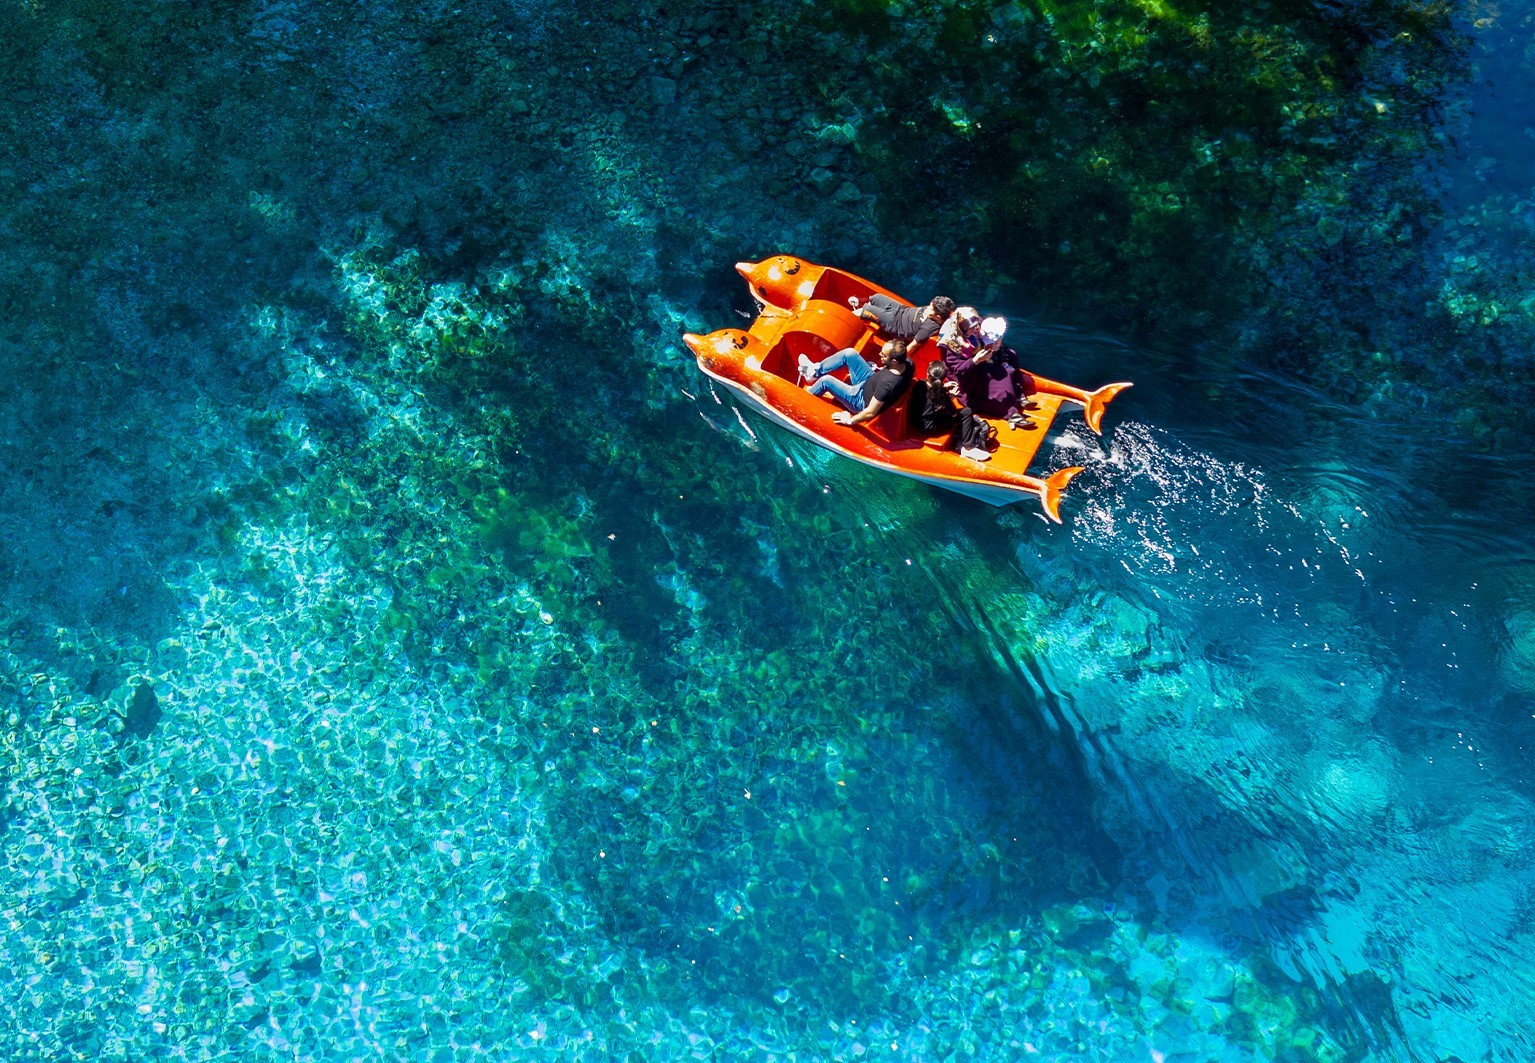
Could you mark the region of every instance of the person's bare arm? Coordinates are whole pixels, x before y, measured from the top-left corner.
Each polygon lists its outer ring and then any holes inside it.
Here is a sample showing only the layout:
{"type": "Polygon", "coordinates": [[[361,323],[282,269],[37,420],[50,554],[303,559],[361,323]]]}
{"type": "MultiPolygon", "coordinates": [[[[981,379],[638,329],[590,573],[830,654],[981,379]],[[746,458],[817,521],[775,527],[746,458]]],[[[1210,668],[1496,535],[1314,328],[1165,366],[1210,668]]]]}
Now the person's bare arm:
{"type": "Polygon", "coordinates": [[[840,411],[833,414],[833,422],[850,426],[870,421],[881,412],[884,407],[883,401],[879,399],[873,399],[866,405],[864,409],[855,415],[844,411],[840,411]]]}

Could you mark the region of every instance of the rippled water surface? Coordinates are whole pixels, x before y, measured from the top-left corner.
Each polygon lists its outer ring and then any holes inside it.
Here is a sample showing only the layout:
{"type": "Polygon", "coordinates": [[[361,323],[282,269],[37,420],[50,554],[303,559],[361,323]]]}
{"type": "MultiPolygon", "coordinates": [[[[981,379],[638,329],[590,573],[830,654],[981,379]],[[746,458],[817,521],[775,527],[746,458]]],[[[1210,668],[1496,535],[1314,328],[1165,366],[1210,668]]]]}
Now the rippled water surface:
{"type": "MultiPolygon", "coordinates": [[[[0,1057],[7,1059],[814,1059],[1202,1061],[1515,1061],[1535,1058],[1535,832],[1527,762],[1535,731],[1535,579],[1527,422],[1485,396],[1519,388],[1530,164],[1523,9],[1457,11],[1430,83],[1446,97],[1420,139],[1343,145],[1412,173],[1438,212],[1418,229],[1382,221],[1392,254],[1284,208],[1289,170],[1241,207],[1271,232],[1272,304],[1222,335],[1304,339],[1294,278],[1316,276],[1318,319],[1346,321],[1379,348],[1352,384],[1328,367],[1333,353],[1126,338],[1159,314],[1218,329],[1220,293],[1134,286],[1202,262],[1176,238],[1126,257],[1142,271],[1099,330],[1041,309],[1104,298],[1019,282],[1015,238],[1108,287],[1114,271],[1078,264],[1120,217],[998,202],[993,229],[963,195],[966,158],[929,160],[934,186],[902,184],[868,134],[884,117],[858,86],[890,87],[900,25],[931,26],[935,49],[977,46],[977,74],[917,100],[986,162],[995,63],[1086,29],[1050,4],[831,4],[831,16],[866,20],[867,70],[796,81],[798,55],[759,27],[842,33],[821,9],[472,4],[455,7],[227,5],[208,11],[0,1],[6,33],[0,360],[0,1057]],[[1029,507],[996,510],[843,461],[757,419],[698,373],[679,336],[740,323],[751,305],[731,263],[782,250],[845,264],[917,298],[941,287],[1010,317],[1020,351],[1047,376],[1091,386],[1131,378],[1099,437],[1063,417],[1047,463],[1082,465],[1057,526],[1029,507]],[[975,241],[921,231],[924,210],[964,216],[975,241]],[[1382,284],[1372,306],[1336,293],[1340,271],[1382,284]],[[1434,336],[1443,380],[1393,337],[1434,336]]],[[[1316,84],[1382,122],[1413,96],[1396,6],[1279,9],[1268,37],[1141,4],[1092,23],[1133,29],[1062,54],[1061,64],[1167,31],[1265,60],[1313,37],[1367,43],[1370,60],[1316,84]]],[[[1093,96],[1114,71],[1005,68],[1039,90],[1039,117],[1009,134],[1044,160],[1100,102],[1117,130],[1081,181],[1136,163],[1152,175],[1125,194],[1172,227],[1224,148],[1207,136],[1176,191],[1115,123],[1162,129],[1150,101],[1093,96]]],[[[1326,209],[1367,229],[1375,208],[1362,193],[1326,209]]],[[[1431,36],[1434,16],[1412,9],[1401,24],[1431,36]]]]}

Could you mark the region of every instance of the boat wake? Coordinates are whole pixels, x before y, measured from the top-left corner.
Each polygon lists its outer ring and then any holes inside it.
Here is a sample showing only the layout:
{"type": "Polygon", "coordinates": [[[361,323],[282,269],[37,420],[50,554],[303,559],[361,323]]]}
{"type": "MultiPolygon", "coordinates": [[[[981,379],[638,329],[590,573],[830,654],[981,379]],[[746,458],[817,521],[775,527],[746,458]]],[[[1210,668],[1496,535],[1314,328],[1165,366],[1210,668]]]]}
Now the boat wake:
{"type": "Polygon", "coordinates": [[[1408,1045],[1485,1046],[1477,1031],[1528,993],[1531,980],[1483,976],[1509,967],[1508,937],[1523,917],[1508,899],[1528,896],[1528,873],[1486,852],[1527,851],[1501,816],[1489,828],[1487,808],[1530,810],[1518,749],[1528,729],[1498,722],[1529,697],[1489,689],[1488,676],[1521,673],[1499,627],[1476,620],[1500,594],[1467,517],[1451,511],[1445,527],[1425,522],[1421,485],[1369,456],[1260,468],[1265,452],[1244,439],[1232,451],[1259,456],[1253,463],[1223,460],[1154,426],[1124,421],[1100,443],[1076,424],[1058,445],[1083,466],[1061,537],[1030,536],[1016,551],[1017,566],[1039,586],[1056,588],[1054,606],[1014,650],[1018,683],[1042,722],[1080,765],[1101,825],[1123,850],[1127,888],[1145,888],[1168,918],[1221,927],[1294,981],[1312,984],[1327,1007],[1386,1058],[1419,1058],[1408,1045]],[[1486,996],[1448,1003],[1413,979],[1434,963],[1486,996]],[[1468,842],[1475,829],[1485,829],[1490,842],[1468,842]]]}
{"type": "Polygon", "coordinates": [[[1276,489],[1262,470],[1242,462],[1224,460],[1187,445],[1161,429],[1136,421],[1115,426],[1104,447],[1082,426],[1072,425],[1060,446],[1073,449],[1089,471],[1079,478],[1078,508],[1069,515],[1074,547],[1122,568],[1153,598],[1220,607],[1248,604],[1274,617],[1341,576],[1357,591],[1366,574],[1371,547],[1369,525],[1373,507],[1364,486],[1334,480],[1321,491],[1314,480],[1298,491],[1276,489]]]}

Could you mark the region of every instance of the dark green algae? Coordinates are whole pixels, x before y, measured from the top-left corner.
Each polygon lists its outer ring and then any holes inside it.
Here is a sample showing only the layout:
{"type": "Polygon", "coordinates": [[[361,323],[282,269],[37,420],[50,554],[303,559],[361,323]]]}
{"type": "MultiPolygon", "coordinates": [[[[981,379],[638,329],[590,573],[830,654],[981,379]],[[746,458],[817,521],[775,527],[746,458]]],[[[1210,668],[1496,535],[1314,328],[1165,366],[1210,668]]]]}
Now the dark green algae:
{"type": "Polygon", "coordinates": [[[824,91],[864,117],[856,146],[881,181],[880,209],[889,232],[940,246],[960,288],[1007,291],[1058,319],[1110,324],[1161,347],[1188,347],[1177,359],[1186,371],[1218,378],[1240,367],[1279,370],[1355,402],[1388,385],[1457,390],[1468,398],[1495,399],[1507,381],[1486,378],[1456,347],[1480,347],[1491,339],[1450,333],[1451,313],[1437,302],[1438,272],[1422,259],[1424,237],[1443,219],[1436,176],[1446,141],[1440,110],[1468,70],[1462,16],[1452,4],[1161,3],[893,4],[829,3],[815,44],[823,55],[868,53],[855,74],[822,76],[824,91]]]}
{"type": "MultiPolygon", "coordinates": [[[[1062,318],[1112,325],[1177,354],[1189,370],[1217,376],[1240,366],[1279,370],[1358,401],[1392,388],[1454,388],[1469,401],[1507,392],[1474,352],[1491,344],[1509,359],[1529,315],[1506,312],[1484,326],[1441,304],[1439,271],[1420,254],[1423,237],[1441,218],[1433,171],[1444,145],[1441,117],[1467,67],[1461,10],[1449,4],[886,3],[563,5],[536,13],[520,5],[462,5],[454,16],[335,3],[312,9],[303,34],[245,4],[197,14],[170,5],[108,18],[86,2],[11,9],[23,106],[6,119],[19,152],[6,206],[24,246],[31,243],[50,301],[65,293],[88,324],[93,290],[134,290],[126,249],[190,284],[172,304],[147,299],[146,324],[217,318],[245,286],[285,288],[340,219],[360,209],[452,272],[471,274],[540,230],[540,196],[588,194],[571,165],[590,153],[624,155],[644,140],[646,163],[676,172],[663,186],[631,189],[664,261],[642,279],[676,296],[706,291],[694,278],[751,250],[784,249],[771,224],[746,227],[691,195],[693,185],[726,202],[748,190],[840,222],[794,250],[861,269],[902,288],[921,282],[988,294],[1062,318]],[[66,181],[31,179],[86,168],[102,177],[106,158],[127,194],[107,212],[66,181]],[[252,225],[247,202],[251,189],[276,194],[293,207],[285,225],[252,225]],[[364,28],[388,46],[367,70],[347,43],[364,28]],[[223,257],[240,282],[214,289],[205,283],[223,257]],[[200,239],[165,220],[192,209],[200,239]],[[80,72],[62,99],[47,83],[80,72]],[[72,129],[66,140],[48,135],[49,122],[72,129]]],[[[12,277],[5,305],[28,298],[12,277]]]]}

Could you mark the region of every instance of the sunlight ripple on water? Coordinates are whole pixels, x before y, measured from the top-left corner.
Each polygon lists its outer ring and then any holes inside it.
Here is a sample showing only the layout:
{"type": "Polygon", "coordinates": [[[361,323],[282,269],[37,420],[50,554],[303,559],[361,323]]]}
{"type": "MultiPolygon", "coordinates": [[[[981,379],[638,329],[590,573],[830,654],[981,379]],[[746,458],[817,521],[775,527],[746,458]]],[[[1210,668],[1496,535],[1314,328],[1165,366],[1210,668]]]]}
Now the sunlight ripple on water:
{"type": "MultiPolygon", "coordinates": [[[[1528,976],[1507,974],[1514,955],[1529,948],[1530,808],[1519,749],[1530,739],[1533,710],[1508,713],[1509,705],[1530,705],[1527,629],[1486,584],[1479,538],[1474,517],[1418,528],[1406,478],[1327,465],[1269,468],[1221,459],[1155,427],[1133,421],[1115,425],[1102,446],[1079,425],[1066,429],[1064,459],[1088,466],[1069,528],[1078,563],[1098,573],[1101,587],[1044,634],[1035,676],[1054,676],[1049,693],[1104,795],[1110,834],[1169,881],[1204,881],[1208,888],[1161,902],[1193,919],[1248,929],[1290,977],[1310,983],[1353,1013],[1391,1055],[1412,1058],[1411,1044],[1455,1046],[1465,1059],[1482,1057],[1490,1028],[1527,1040],[1519,1004],[1535,987],[1528,976]],[[1446,976],[1477,987],[1447,1004],[1434,998],[1446,976]],[[1394,1007],[1381,1008],[1380,979],[1393,987],[1394,1007]]],[[[1035,542],[1017,550],[1024,570],[1058,578],[1060,561],[1035,542]]]]}

